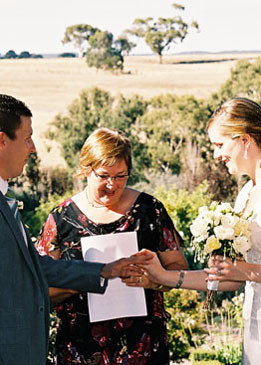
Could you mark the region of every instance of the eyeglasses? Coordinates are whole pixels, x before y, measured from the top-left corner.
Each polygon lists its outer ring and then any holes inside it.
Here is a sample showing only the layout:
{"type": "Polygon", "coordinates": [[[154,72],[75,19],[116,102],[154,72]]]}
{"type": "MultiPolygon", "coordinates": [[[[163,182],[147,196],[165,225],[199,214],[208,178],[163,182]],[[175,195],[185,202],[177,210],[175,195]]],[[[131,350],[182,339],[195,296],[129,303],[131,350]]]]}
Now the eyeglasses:
{"type": "Polygon", "coordinates": [[[125,181],[129,176],[129,174],[119,175],[114,176],[98,174],[95,170],[92,170],[97,179],[102,182],[104,181],[108,181],[110,179],[111,181],[115,180],[113,181],[120,182],[125,181]]]}

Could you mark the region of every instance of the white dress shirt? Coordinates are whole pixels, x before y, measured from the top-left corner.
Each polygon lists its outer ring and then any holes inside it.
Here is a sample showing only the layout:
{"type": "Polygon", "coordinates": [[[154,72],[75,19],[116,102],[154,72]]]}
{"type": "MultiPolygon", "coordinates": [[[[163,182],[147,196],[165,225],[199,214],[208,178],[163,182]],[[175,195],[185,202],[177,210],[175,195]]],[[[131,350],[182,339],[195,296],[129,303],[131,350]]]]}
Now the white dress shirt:
{"type": "MultiPolygon", "coordinates": [[[[4,196],[7,192],[8,188],[8,182],[5,180],[0,176],[0,190],[4,196]]],[[[23,223],[21,223],[21,228],[24,239],[27,246],[28,246],[28,244],[26,234],[24,228],[23,223]]]]}

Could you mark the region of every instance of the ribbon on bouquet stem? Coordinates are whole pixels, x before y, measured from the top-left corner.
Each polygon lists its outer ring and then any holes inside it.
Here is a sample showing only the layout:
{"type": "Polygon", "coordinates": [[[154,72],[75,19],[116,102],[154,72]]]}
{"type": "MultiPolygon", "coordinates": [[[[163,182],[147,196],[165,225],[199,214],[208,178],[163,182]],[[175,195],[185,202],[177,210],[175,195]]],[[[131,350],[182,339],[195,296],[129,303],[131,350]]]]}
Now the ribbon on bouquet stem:
{"type": "MultiPolygon", "coordinates": [[[[203,309],[212,309],[216,302],[217,292],[219,284],[219,281],[217,280],[212,281],[208,280],[207,283],[207,293],[204,304],[203,305],[203,309]]],[[[212,274],[209,274],[209,277],[213,277],[216,275],[212,274]]]]}
{"type": "MultiPolygon", "coordinates": [[[[209,279],[207,282],[207,289],[212,291],[216,291],[218,290],[219,282],[218,280],[210,281],[209,279]]],[[[209,274],[209,277],[213,277],[216,275],[212,274],[209,274]]]]}

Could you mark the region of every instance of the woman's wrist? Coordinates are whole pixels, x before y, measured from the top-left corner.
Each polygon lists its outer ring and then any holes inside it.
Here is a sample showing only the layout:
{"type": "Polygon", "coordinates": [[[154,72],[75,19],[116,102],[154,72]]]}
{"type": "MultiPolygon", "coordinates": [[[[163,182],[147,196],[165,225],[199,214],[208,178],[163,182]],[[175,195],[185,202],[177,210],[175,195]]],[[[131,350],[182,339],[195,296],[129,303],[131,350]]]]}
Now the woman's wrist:
{"type": "Polygon", "coordinates": [[[181,288],[184,278],[185,273],[184,272],[183,270],[180,270],[180,272],[177,283],[175,287],[177,289],[181,288]]]}

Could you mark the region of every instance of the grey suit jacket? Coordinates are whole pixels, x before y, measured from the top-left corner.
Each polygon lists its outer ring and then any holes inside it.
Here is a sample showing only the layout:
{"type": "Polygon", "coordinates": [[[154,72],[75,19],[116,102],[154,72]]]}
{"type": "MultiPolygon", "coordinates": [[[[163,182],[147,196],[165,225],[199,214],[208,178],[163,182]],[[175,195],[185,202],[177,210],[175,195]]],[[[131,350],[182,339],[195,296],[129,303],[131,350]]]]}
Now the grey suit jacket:
{"type": "Polygon", "coordinates": [[[106,290],[107,280],[102,288],[100,284],[100,275],[102,264],[96,263],[87,263],[83,261],[75,261],[53,260],[48,256],[39,256],[32,243],[27,231],[28,248],[26,245],[22,234],[4,197],[0,191],[0,365],[45,365],[48,347],[49,325],[49,305],[48,286],[67,288],[91,292],[102,293],[106,290]]]}

